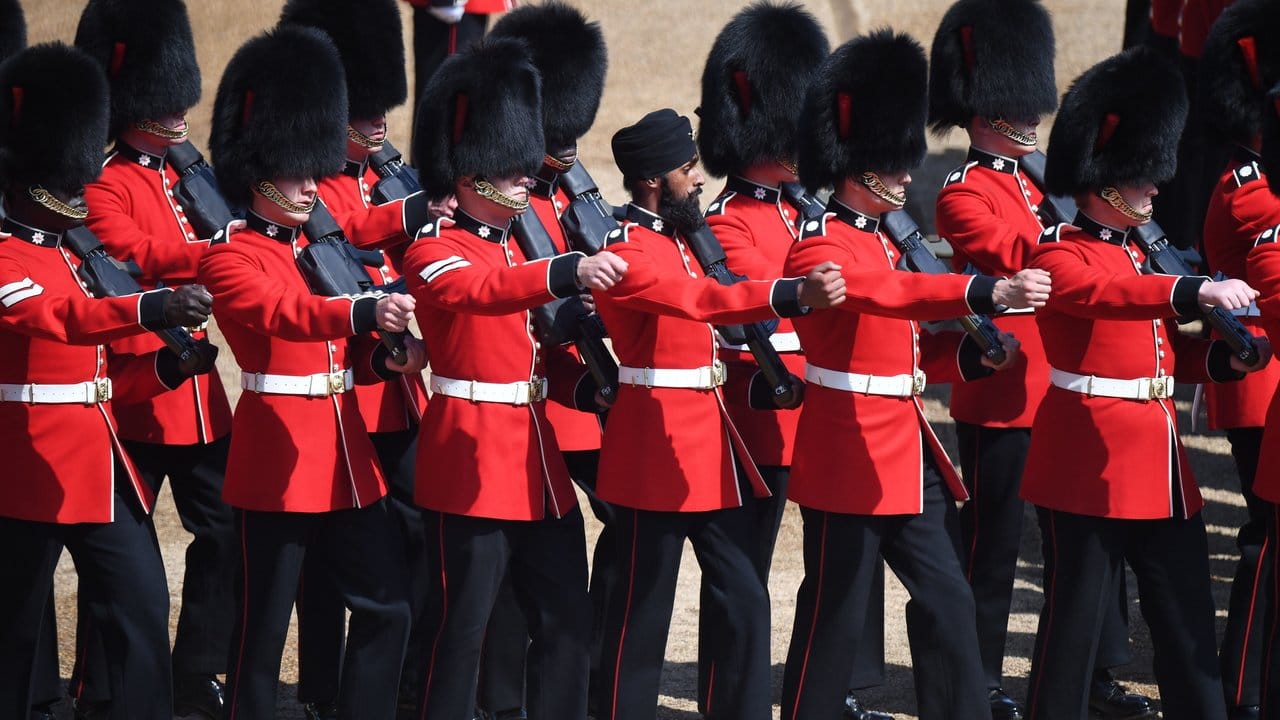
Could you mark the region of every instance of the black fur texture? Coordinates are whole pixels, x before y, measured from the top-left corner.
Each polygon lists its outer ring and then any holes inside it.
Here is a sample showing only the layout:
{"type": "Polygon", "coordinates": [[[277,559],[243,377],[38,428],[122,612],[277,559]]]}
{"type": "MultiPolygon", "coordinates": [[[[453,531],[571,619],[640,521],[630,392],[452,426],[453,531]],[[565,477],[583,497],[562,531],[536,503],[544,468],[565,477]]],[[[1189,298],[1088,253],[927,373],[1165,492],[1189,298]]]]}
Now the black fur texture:
{"type": "Polygon", "coordinates": [[[1275,195],[1280,196],[1280,83],[1268,93],[1261,115],[1261,157],[1260,166],[1267,179],[1270,190],[1275,195]]]}
{"type": "Polygon", "coordinates": [[[594,122],[603,92],[607,67],[607,51],[603,34],[598,23],[590,22],[576,9],[559,1],[541,5],[523,5],[500,19],[489,34],[494,37],[505,37],[521,40],[528,46],[532,62],[542,77],[543,127],[549,149],[567,147],[586,134],[594,122]]]}
{"type": "Polygon", "coordinates": [[[201,95],[201,82],[187,10],[182,0],[90,0],[80,18],[74,43],[96,60],[108,77],[111,89],[111,111],[110,134],[113,139],[122,129],[135,122],[189,109],[198,103],[201,95]],[[117,71],[112,73],[113,58],[117,56],[117,45],[123,46],[117,71]]]}
{"type": "Polygon", "coordinates": [[[338,50],[345,68],[350,119],[369,119],[382,115],[405,102],[407,95],[404,48],[398,0],[288,0],[282,11],[280,23],[295,23],[318,28],[331,38],[338,50]]]}
{"type": "Polygon", "coordinates": [[[1207,36],[1200,64],[1199,94],[1204,104],[1206,118],[1214,130],[1233,142],[1247,144],[1260,132],[1267,91],[1280,80],[1280,4],[1273,0],[1239,0],[1223,11],[1207,36]],[[1242,38],[1251,38],[1256,50],[1258,81],[1256,85],[1239,43],[1242,38]]]}
{"type": "Polygon", "coordinates": [[[235,205],[249,206],[253,186],[258,180],[287,177],[310,177],[319,179],[339,172],[345,163],[348,101],[341,60],[328,36],[312,28],[290,25],[273,29],[246,42],[228,62],[215,97],[210,142],[210,155],[226,198],[235,205]]]}
{"type": "Polygon", "coordinates": [[[19,0],[0,0],[0,62],[12,56],[26,47],[27,42],[25,17],[19,0]]]}
{"type": "Polygon", "coordinates": [[[1177,68],[1157,52],[1146,47],[1136,47],[1098,63],[1075,80],[1065,94],[1050,136],[1045,173],[1046,189],[1052,194],[1075,195],[1109,186],[1131,185],[1146,182],[1162,183],[1172,178],[1176,169],[1178,143],[1185,124],[1188,102],[1182,78],[1177,68]],[[1118,118],[1110,139],[1098,149],[1098,140],[1109,115],[1118,118]]]}

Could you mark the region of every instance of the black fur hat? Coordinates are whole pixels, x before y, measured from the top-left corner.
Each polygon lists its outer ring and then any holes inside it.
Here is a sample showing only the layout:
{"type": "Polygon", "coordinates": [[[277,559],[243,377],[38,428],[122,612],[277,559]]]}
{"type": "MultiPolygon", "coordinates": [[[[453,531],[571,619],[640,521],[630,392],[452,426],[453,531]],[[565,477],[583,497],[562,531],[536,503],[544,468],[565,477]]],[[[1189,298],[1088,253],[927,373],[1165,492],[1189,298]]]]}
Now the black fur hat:
{"type": "Polygon", "coordinates": [[[1266,93],[1280,78],[1280,4],[1273,0],[1240,0],[1227,7],[1215,22],[1206,39],[1200,65],[1200,92],[1209,122],[1213,128],[1234,142],[1247,143],[1260,132],[1266,93]]]}
{"type": "Polygon", "coordinates": [[[1273,194],[1280,196],[1280,84],[1276,84],[1268,94],[1262,107],[1261,128],[1261,158],[1260,165],[1273,194]]]}
{"type": "Polygon", "coordinates": [[[488,38],[445,60],[428,83],[416,113],[413,157],[424,189],[434,198],[453,193],[456,181],[465,175],[496,177],[535,173],[543,163],[544,146],[539,75],[523,42],[508,38],[488,38]]]}
{"type": "Polygon", "coordinates": [[[280,23],[294,23],[315,27],[328,34],[337,48],[345,68],[348,100],[350,106],[349,119],[369,119],[380,115],[405,102],[408,95],[400,14],[397,0],[288,0],[282,11],[280,23]]]}
{"type": "Polygon", "coordinates": [[[1110,186],[1150,182],[1160,183],[1171,179],[1176,169],[1178,142],[1185,124],[1188,103],[1180,71],[1155,51],[1141,45],[1102,61],[1078,77],[1065,94],[1050,136],[1045,173],[1046,190],[1052,194],[1071,195],[1110,186]]]}
{"type": "Polygon", "coordinates": [[[714,176],[726,176],[764,159],[795,161],[798,120],[809,83],[831,48],[817,19],[794,3],[777,4],[769,1],[756,3],[737,14],[719,33],[710,51],[703,72],[697,141],[703,166],[714,176]]]}
{"type": "Polygon", "coordinates": [[[347,97],[342,65],[335,47],[326,35],[311,28],[287,24],[246,41],[227,64],[215,98],[209,150],[223,191],[230,203],[246,206],[250,203],[252,187],[257,180],[284,177],[310,177],[318,179],[337,173],[344,165],[346,154],[347,97]]]}
{"type": "Polygon", "coordinates": [[[201,82],[187,10],[182,0],[89,0],[80,18],[74,43],[95,59],[106,73],[111,87],[111,109],[110,134],[113,138],[131,123],[189,109],[197,104],[201,95],[201,82]]]}
{"type": "Polygon", "coordinates": [[[927,150],[925,127],[927,108],[927,62],[922,48],[912,37],[885,29],[852,40],[837,48],[819,69],[809,89],[801,118],[798,154],[800,179],[811,191],[837,185],[843,178],[856,177],[867,171],[890,173],[912,168],[921,163],[927,150]]]}
{"type": "Polygon", "coordinates": [[[958,0],[944,15],[932,42],[929,87],[929,122],[935,132],[944,133],[953,126],[965,126],[975,117],[1028,120],[1053,112],[1057,105],[1057,89],[1054,70],[1054,34],[1049,14],[1038,0],[958,0]]]}
{"type": "Polygon", "coordinates": [[[532,62],[542,77],[543,126],[548,148],[561,148],[572,144],[587,133],[594,122],[603,92],[607,65],[607,49],[599,23],[589,21],[576,9],[559,1],[541,5],[524,5],[506,15],[493,26],[490,36],[507,37],[524,41],[529,49],[532,62]]]}
{"type": "Polygon", "coordinates": [[[27,43],[25,18],[19,0],[0,0],[0,62],[15,54],[25,48],[27,43]]]}
{"type": "Polygon", "coordinates": [[[59,43],[37,45],[19,52],[0,66],[0,178],[5,186],[42,186],[72,195],[100,174],[107,137],[109,106],[107,82],[100,67],[80,50],[59,43]]]}

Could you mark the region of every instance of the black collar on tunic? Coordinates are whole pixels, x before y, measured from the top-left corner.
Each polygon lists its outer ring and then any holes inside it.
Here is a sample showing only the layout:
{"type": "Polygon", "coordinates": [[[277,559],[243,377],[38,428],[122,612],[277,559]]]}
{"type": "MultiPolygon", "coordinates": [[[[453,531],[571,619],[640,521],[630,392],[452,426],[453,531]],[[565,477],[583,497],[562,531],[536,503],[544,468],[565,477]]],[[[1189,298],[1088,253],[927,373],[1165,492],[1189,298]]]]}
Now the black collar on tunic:
{"type": "Polygon", "coordinates": [[[967,162],[977,162],[981,167],[1006,174],[1014,174],[1019,167],[1018,160],[985,151],[971,146],[967,156],[967,162]]]}
{"type": "Polygon", "coordinates": [[[674,223],[632,203],[627,205],[626,220],[668,237],[674,238],[677,233],[674,223]]]}
{"type": "Polygon", "coordinates": [[[545,166],[538,174],[533,176],[533,185],[530,191],[543,198],[551,198],[557,190],[560,177],[560,173],[556,172],[549,178],[543,177],[543,172],[549,172],[545,166]]]}
{"type": "Polygon", "coordinates": [[[834,213],[839,220],[858,230],[869,233],[877,233],[879,224],[879,218],[864,214],[842,203],[833,196],[828,203],[827,211],[834,213]]]}
{"type": "Polygon", "coordinates": [[[348,159],[345,163],[342,174],[353,178],[360,179],[364,177],[367,166],[367,160],[359,162],[355,162],[348,159]]]}
{"type": "MultiPolygon", "coordinates": [[[[486,223],[477,219],[458,208],[452,218],[456,226],[482,239],[490,242],[499,243],[506,240],[508,229],[486,223]]],[[[531,208],[525,212],[532,212],[531,208]]]]}
{"type": "Polygon", "coordinates": [[[1080,210],[1072,223],[1088,235],[1105,242],[1119,246],[1123,246],[1126,241],[1129,229],[1121,229],[1109,226],[1098,222],[1080,210]]]}
{"type": "Polygon", "coordinates": [[[14,237],[35,245],[45,247],[57,247],[61,244],[62,233],[33,227],[19,222],[10,217],[6,217],[0,225],[0,231],[10,234],[14,237]]]}
{"type": "Polygon", "coordinates": [[[163,171],[165,160],[164,156],[158,156],[147,153],[137,149],[121,141],[117,143],[115,150],[116,154],[144,168],[159,172],[163,171]]]}
{"type": "Polygon", "coordinates": [[[247,212],[246,221],[249,228],[271,239],[284,243],[292,243],[301,233],[301,226],[290,226],[272,222],[252,211],[247,212]]]}
{"type": "Polygon", "coordinates": [[[770,204],[777,204],[780,196],[780,189],[756,183],[740,176],[730,176],[726,184],[726,189],[745,197],[749,197],[770,204]]]}

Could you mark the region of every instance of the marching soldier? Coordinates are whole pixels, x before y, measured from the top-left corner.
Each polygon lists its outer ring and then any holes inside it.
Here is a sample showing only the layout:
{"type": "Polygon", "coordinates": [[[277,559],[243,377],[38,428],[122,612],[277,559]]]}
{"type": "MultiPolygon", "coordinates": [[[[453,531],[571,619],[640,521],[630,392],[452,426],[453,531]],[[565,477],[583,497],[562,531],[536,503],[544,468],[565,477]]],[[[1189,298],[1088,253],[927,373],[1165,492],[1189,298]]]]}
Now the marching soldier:
{"type": "MultiPolygon", "coordinates": [[[[953,266],[962,271],[970,263],[985,275],[1011,275],[1026,267],[1044,229],[1038,213],[1044,190],[1020,168],[1020,158],[1036,151],[1037,125],[1058,106],[1054,75],[1054,40],[1050,17],[1037,0],[960,0],[947,11],[934,37],[931,55],[930,123],[937,134],[961,126],[971,141],[965,164],[949,173],[937,198],[936,229],[954,248],[953,266]]],[[[962,476],[971,499],[960,509],[960,555],[977,607],[979,642],[993,719],[1016,720],[1026,713],[1001,687],[1006,636],[1025,509],[1019,493],[1033,420],[1048,385],[1049,369],[1032,311],[1000,316],[999,328],[1019,338],[1022,361],[991,377],[953,385],[949,412],[956,421],[962,476]]],[[[1126,593],[1122,582],[1107,611],[1090,690],[1090,710],[1106,718],[1142,718],[1155,713],[1148,699],[1122,690],[1108,669],[1129,663],[1126,593]]]]}
{"type": "Polygon", "coordinates": [[[825,307],[841,302],[844,290],[833,265],[824,264],[803,277],[741,282],[727,287],[705,276],[685,238],[705,225],[697,198],[704,182],[689,119],[664,108],[617,132],[612,139],[613,154],[632,198],[623,228],[616,230],[609,246],[628,262],[628,276],[596,300],[620,361],[620,389],[607,426],[602,450],[599,496],[615,507],[619,584],[606,609],[597,710],[603,720],[641,720],[655,716],[659,680],[684,541],[691,541],[708,587],[700,613],[721,615],[705,648],[707,660],[715,665],[715,684],[706,697],[706,717],[751,720],[770,716],[768,592],[758,568],[757,500],[770,492],[728,413],[721,390],[725,376],[710,323],[739,323],[800,314],[808,307],[825,307]]]}
{"type": "MultiPolygon", "coordinates": [[[[850,290],[849,301],[835,311],[815,314],[794,321],[806,354],[806,397],[798,428],[789,496],[800,505],[804,526],[805,577],[801,585],[784,677],[782,718],[790,720],[835,716],[868,613],[881,612],[867,603],[873,576],[882,557],[912,593],[909,627],[917,623],[937,639],[935,659],[915,658],[920,717],[975,720],[992,716],[980,667],[972,596],[953,546],[954,499],[969,499],[941,445],[926,421],[920,397],[927,373],[945,382],[990,375],[993,367],[973,341],[959,332],[922,336],[916,321],[1041,304],[1050,286],[1042,271],[1022,271],[1009,280],[983,276],[914,274],[894,269],[899,253],[879,228],[882,214],[903,207],[910,169],[924,159],[927,67],[922,48],[908,36],[882,31],[845,43],[826,60],[809,90],[800,124],[799,177],[808,189],[834,188],[825,216],[804,222],[801,240],[789,251],[787,272],[804,272],[826,257],[834,257],[850,290]]],[[[1007,365],[1017,362],[1017,340],[1001,334],[1007,365]]]]}
{"type": "Polygon", "coordinates": [[[1088,712],[1088,691],[1103,615],[1127,562],[1138,578],[1143,613],[1151,628],[1164,717],[1218,720],[1226,717],[1215,653],[1214,618],[1202,500],[1178,436],[1172,393],[1173,377],[1193,381],[1238,379],[1247,369],[1222,341],[1200,341],[1183,336],[1163,319],[1198,312],[1205,303],[1231,310],[1247,306],[1258,293],[1241,281],[1141,274],[1141,255],[1129,244],[1132,228],[1149,221],[1155,185],[1171,177],[1187,102],[1177,70],[1148,48],[1138,47],[1099,63],[1075,81],[1064,99],[1050,139],[1045,190],[1074,197],[1081,210],[1073,222],[1047,229],[1029,264],[1053,273],[1055,294],[1036,316],[1050,368],[1050,386],[1035,419],[1022,490],[1023,498],[1036,505],[1043,539],[1045,597],[1032,662],[1028,703],[1032,720],[1079,719],[1088,712]]]}
{"type": "Polygon", "coordinates": [[[13,554],[0,572],[0,706],[7,717],[28,717],[33,664],[57,559],[65,546],[75,561],[87,624],[100,626],[110,707],[100,709],[99,717],[167,720],[173,715],[168,639],[168,587],[150,514],[156,496],[123,447],[112,410],[111,397],[133,402],[178,388],[193,371],[166,349],[138,355],[109,353],[104,343],[149,330],[202,324],[213,301],[198,285],[95,300],[78,273],[82,259],[63,244],[64,232],[81,229],[86,213],[83,186],[99,175],[109,116],[107,80],[91,58],[65,45],[36,45],[10,58],[0,70],[0,174],[5,180],[5,218],[0,229],[0,426],[8,440],[8,464],[14,481],[0,487],[0,544],[13,554]]]}
{"type": "Polygon", "coordinates": [[[587,258],[575,252],[529,262],[509,234],[513,217],[529,208],[527,185],[546,155],[538,74],[522,42],[494,37],[446,60],[427,86],[416,120],[415,164],[429,196],[456,195],[458,205],[451,224],[426,227],[405,255],[406,278],[420,308],[419,324],[432,355],[431,400],[419,432],[416,501],[424,510],[429,555],[434,565],[425,618],[427,633],[422,718],[466,720],[473,716],[482,640],[500,585],[509,576],[530,632],[527,709],[536,718],[580,718],[586,715],[590,621],[583,519],[544,404],[549,392],[558,401],[583,409],[595,407],[596,389],[584,367],[560,347],[543,345],[528,311],[554,299],[612,286],[627,266],[609,251],[587,258]]]}
{"type": "MultiPolygon", "coordinates": [[[[1222,170],[1208,203],[1203,234],[1204,255],[1209,268],[1235,278],[1246,278],[1246,259],[1260,233],[1280,223],[1280,201],[1269,189],[1259,161],[1263,112],[1267,109],[1266,92],[1280,77],[1280,49],[1268,37],[1280,23],[1280,9],[1273,3],[1256,0],[1242,0],[1224,11],[1206,40],[1201,66],[1201,82],[1209,125],[1220,141],[1234,145],[1231,161],[1222,170]]],[[[1236,383],[1205,385],[1204,390],[1210,428],[1227,431],[1249,517],[1236,535],[1241,557],[1233,579],[1226,627],[1220,652],[1225,696],[1233,718],[1257,718],[1261,700],[1263,621],[1273,590],[1270,572],[1272,548],[1266,542],[1267,505],[1253,491],[1269,401],[1280,384],[1280,363],[1274,363],[1236,383]]],[[[1257,304],[1235,311],[1244,325],[1256,331],[1264,327],[1257,304]]]]}
{"type": "Polygon", "coordinates": [[[328,176],[344,162],[348,106],[341,60],[328,37],[312,29],[286,25],[246,42],[229,61],[216,95],[210,148],[222,188],[232,203],[248,208],[247,229],[204,255],[199,276],[226,299],[219,302],[218,321],[241,368],[243,394],[236,409],[224,497],[235,508],[244,568],[236,589],[236,620],[228,668],[227,716],[230,720],[273,716],[282,650],[304,560],[318,555],[352,616],[338,693],[338,712],[343,717],[392,718],[410,620],[403,551],[388,515],[383,475],[351,390],[354,382],[382,381],[420,371],[425,360],[420,342],[406,341],[407,363],[396,366],[381,344],[373,348],[371,330],[403,331],[412,316],[413,302],[407,295],[375,293],[326,297],[311,294],[295,260],[310,242],[299,231],[316,202],[316,179],[328,176]]]}
{"type": "MultiPolygon", "coordinates": [[[[749,277],[764,278],[780,274],[788,252],[798,237],[802,208],[783,195],[784,183],[796,183],[796,130],[808,82],[830,51],[824,32],[815,19],[797,5],[760,2],[739,13],[718,35],[704,66],[697,141],[702,161],[709,175],[727,178],[724,189],[707,208],[707,221],[723,245],[729,269],[749,277]]],[[[758,567],[767,583],[776,537],[783,515],[801,393],[795,393],[795,407],[778,408],[751,354],[742,347],[722,347],[729,381],[725,391],[727,407],[772,494],[758,502],[758,567]]],[[[869,613],[850,688],[865,688],[883,681],[883,614],[869,613]]],[[[769,340],[794,377],[803,376],[803,353],[789,319],[781,319],[769,340]]],[[[713,665],[704,658],[699,663],[699,707],[705,709],[707,690],[714,682],[713,665]]],[[[856,720],[881,720],[888,716],[866,710],[851,690],[845,712],[856,720]]],[[[701,614],[699,652],[705,656],[711,641],[707,625],[718,621],[717,615],[701,614]]],[[[882,596],[883,572],[877,574],[873,602],[882,596]]],[[[702,603],[707,602],[705,582],[702,603]]]]}

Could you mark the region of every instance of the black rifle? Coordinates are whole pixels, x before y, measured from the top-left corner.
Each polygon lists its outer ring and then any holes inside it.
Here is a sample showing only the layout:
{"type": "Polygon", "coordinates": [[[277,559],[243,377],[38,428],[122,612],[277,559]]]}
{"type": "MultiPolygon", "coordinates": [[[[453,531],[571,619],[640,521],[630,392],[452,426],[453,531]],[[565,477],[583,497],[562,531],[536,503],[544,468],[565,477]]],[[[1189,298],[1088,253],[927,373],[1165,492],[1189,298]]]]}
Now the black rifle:
{"type": "MultiPolygon", "coordinates": [[[[602,396],[611,400],[618,386],[618,366],[604,342],[607,333],[599,316],[588,311],[580,298],[576,295],[557,299],[532,309],[543,342],[558,345],[572,342],[587,366],[602,396]]],[[[559,254],[557,247],[538,217],[531,209],[513,218],[511,230],[523,254],[530,260],[550,258],[559,254]]]]}
{"type": "Polygon", "coordinates": [[[380,205],[405,198],[422,190],[417,171],[403,162],[401,153],[388,141],[384,141],[382,149],[368,157],[370,166],[380,178],[371,191],[370,195],[374,204],[380,205]]]}
{"type": "MultiPolygon", "coordinates": [[[[81,225],[64,231],[62,243],[82,261],[78,273],[90,293],[99,298],[125,296],[139,293],[143,290],[125,266],[110,256],[97,236],[85,226],[81,225]]],[[[212,371],[219,349],[206,341],[197,341],[184,328],[168,328],[154,331],[164,342],[168,349],[178,356],[183,366],[194,368],[194,374],[202,374],[212,371]]]]}
{"type": "MultiPolygon", "coordinates": [[[[895,210],[881,216],[881,227],[900,252],[899,268],[914,272],[928,274],[951,274],[951,269],[934,255],[925,244],[925,239],[916,221],[905,210],[895,210]]],[[[988,315],[970,314],[958,319],[963,328],[978,345],[984,356],[996,365],[1002,364],[1008,358],[998,336],[999,331],[988,315]]]]}
{"type": "Polygon", "coordinates": [[[603,198],[594,180],[580,162],[576,162],[570,169],[559,176],[559,184],[570,197],[570,202],[561,215],[561,221],[568,241],[573,249],[592,256],[605,246],[612,235],[618,231],[618,221],[614,215],[614,210],[603,198]]]}
{"type": "MultiPolygon", "coordinates": [[[[746,345],[759,366],[763,376],[770,386],[774,403],[780,407],[786,407],[794,403],[794,392],[791,382],[791,376],[777,351],[769,341],[770,332],[761,322],[742,325],[717,326],[717,330],[728,345],[746,345]]],[[[722,285],[731,285],[746,279],[728,270],[726,264],[726,255],[720,242],[710,227],[704,222],[694,230],[680,233],[706,275],[713,278],[722,285]]]]}
{"type": "Polygon", "coordinates": [[[781,188],[783,197],[796,208],[799,213],[796,224],[798,228],[802,222],[821,218],[825,213],[825,205],[815,197],[807,192],[802,184],[798,182],[783,183],[781,188]]]}
{"type": "MultiPolygon", "coordinates": [[[[322,202],[317,201],[302,229],[310,243],[298,254],[297,264],[308,286],[314,294],[332,297],[364,294],[378,289],[365,269],[361,251],[352,246],[342,230],[322,202]]],[[[404,343],[404,334],[378,328],[377,333],[395,363],[403,366],[407,358],[404,343]]]]}
{"type": "Polygon", "coordinates": [[[199,151],[188,141],[167,149],[166,161],[180,176],[178,183],[173,189],[174,197],[198,236],[215,244],[225,241],[226,226],[237,217],[222,195],[212,168],[207,164],[199,151]]]}
{"type": "MultiPolygon", "coordinates": [[[[1131,228],[1130,235],[1145,254],[1143,273],[1179,276],[1197,276],[1186,255],[1170,244],[1164,232],[1154,220],[1131,228]]],[[[1200,314],[1203,321],[1219,333],[1237,358],[1247,366],[1252,367],[1260,360],[1255,338],[1237,317],[1221,307],[1202,308],[1200,314]]],[[[1046,195],[1040,209],[1047,224],[1069,223],[1074,221],[1078,209],[1072,199],[1046,195]]],[[[1036,151],[1020,159],[1020,166],[1038,187],[1043,188],[1045,155],[1036,151]]]]}

